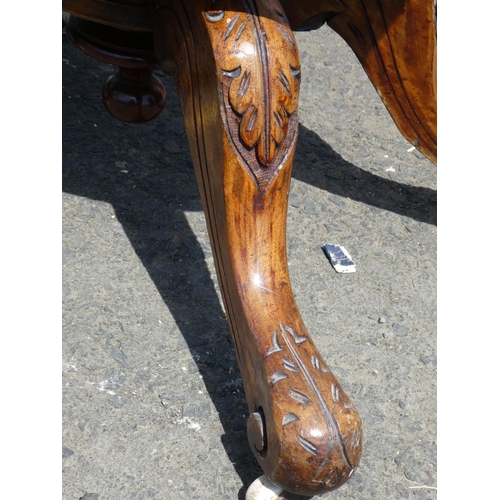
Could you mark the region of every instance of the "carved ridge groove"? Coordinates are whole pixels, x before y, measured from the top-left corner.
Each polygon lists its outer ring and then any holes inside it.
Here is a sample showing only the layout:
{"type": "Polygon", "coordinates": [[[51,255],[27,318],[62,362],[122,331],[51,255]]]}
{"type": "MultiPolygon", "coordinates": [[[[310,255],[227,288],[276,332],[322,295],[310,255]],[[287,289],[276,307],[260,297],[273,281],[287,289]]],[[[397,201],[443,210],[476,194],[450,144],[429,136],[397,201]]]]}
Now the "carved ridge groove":
{"type": "Polygon", "coordinates": [[[382,69],[383,74],[375,77],[380,80],[374,85],[384,101],[390,97],[392,109],[389,109],[398,126],[405,137],[416,146],[425,148],[424,152],[435,164],[437,145],[435,133],[428,129],[427,124],[422,119],[421,113],[414,106],[414,101],[408,93],[407,85],[402,77],[389,28],[390,24],[386,17],[387,12],[379,0],[367,4],[364,0],[351,4],[340,16],[335,16],[328,24],[346,40],[359,58],[369,76],[374,75],[366,63],[365,54],[368,45],[373,51],[373,56],[376,60],[376,67],[382,69]],[[349,32],[357,42],[349,41],[349,32]],[[400,125],[399,121],[404,121],[405,126],[400,125]],[[411,137],[407,135],[411,129],[411,137]]]}
{"type": "MultiPolygon", "coordinates": [[[[347,455],[345,444],[341,435],[338,423],[316,383],[313,376],[302,359],[298,351],[294,348],[293,343],[298,346],[307,341],[307,337],[298,335],[292,328],[280,324],[281,337],[286,345],[294,363],[286,358],[282,358],[283,366],[292,371],[301,374],[312,391],[318,403],[322,415],[325,421],[328,433],[328,440],[327,451],[314,476],[313,480],[321,473],[329,461],[333,450],[335,440],[338,444],[343,460],[348,468],[352,471],[353,467],[347,455]]],[[[307,395],[296,389],[289,389],[289,396],[300,404],[311,404],[312,400],[307,395]]],[[[299,444],[307,451],[316,456],[318,452],[316,445],[298,434],[299,444]]],[[[279,343],[277,331],[272,334],[272,347],[267,353],[265,357],[285,350],[279,343]]],[[[331,392],[333,404],[339,404],[339,388],[332,383],[331,392]]],[[[311,358],[311,366],[316,370],[320,371],[320,363],[318,357],[313,354],[311,358]]],[[[278,372],[272,377],[273,385],[286,377],[277,377],[278,372]]],[[[346,408],[355,408],[346,400],[343,405],[346,408]]],[[[291,421],[287,413],[282,422],[290,423],[291,421]]]]}

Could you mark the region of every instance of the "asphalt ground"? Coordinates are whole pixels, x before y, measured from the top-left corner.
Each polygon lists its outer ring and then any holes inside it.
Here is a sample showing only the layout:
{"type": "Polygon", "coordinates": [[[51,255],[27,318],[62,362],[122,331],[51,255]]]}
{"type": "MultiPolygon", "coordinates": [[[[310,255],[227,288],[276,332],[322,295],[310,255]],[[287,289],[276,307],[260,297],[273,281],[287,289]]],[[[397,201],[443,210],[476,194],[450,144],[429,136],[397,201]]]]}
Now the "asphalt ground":
{"type": "MultiPolygon", "coordinates": [[[[101,85],[114,68],[84,55],[63,35],[63,425],[63,500],[215,499],[242,500],[248,485],[262,473],[248,446],[246,435],[247,411],[241,379],[221,301],[205,221],[173,80],[163,75],[168,103],[158,119],[143,125],[122,124],[107,114],[100,100],[101,85]]],[[[327,26],[316,31],[296,34],[301,54],[300,128],[288,209],[287,243],[290,272],[298,306],[316,345],[356,405],[365,427],[361,465],[346,486],[321,498],[328,499],[436,499],[436,168],[402,137],[349,47],[327,26]],[[344,245],[357,265],[355,274],[336,274],[320,248],[325,242],[344,245]]]]}

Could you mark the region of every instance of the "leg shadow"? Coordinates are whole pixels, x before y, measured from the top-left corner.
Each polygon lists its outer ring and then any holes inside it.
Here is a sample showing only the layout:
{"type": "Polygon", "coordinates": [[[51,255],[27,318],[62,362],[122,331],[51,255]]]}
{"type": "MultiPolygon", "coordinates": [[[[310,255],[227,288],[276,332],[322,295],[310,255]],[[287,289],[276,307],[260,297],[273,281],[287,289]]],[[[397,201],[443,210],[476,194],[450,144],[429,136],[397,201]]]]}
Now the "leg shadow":
{"type": "Polygon", "coordinates": [[[102,84],[113,69],[83,54],[69,42],[65,40],[63,62],[68,60],[63,69],[63,191],[111,204],[133,248],[150,275],[182,334],[219,416],[224,432],[221,439],[227,454],[244,485],[242,492],[263,472],[247,446],[246,419],[241,416],[248,411],[235,352],[226,319],[205,261],[210,248],[202,248],[192,231],[185,215],[186,211],[203,211],[190,156],[181,112],[172,79],[163,78],[170,101],[162,115],[153,122],[141,125],[124,124],[110,117],[99,99],[102,84]]]}
{"type": "Polygon", "coordinates": [[[378,176],[362,169],[344,159],[326,143],[314,132],[301,125],[299,126],[299,135],[294,166],[292,175],[296,179],[342,197],[348,198],[422,222],[437,225],[437,200],[436,191],[425,187],[411,186],[378,176]]]}
{"type": "MultiPolygon", "coordinates": [[[[238,496],[242,500],[247,486],[263,472],[247,446],[246,420],[240,416],[248,411],[234,349],[227,323],[205,261],[210,249],[201,247],[187,221],[184,211],[203,211],[190,156],[180,108],[173,81],[162,76],[167,92],[167,105],[161,116],[154,121],[143,125],[129,125],[119,122],[108,115],[101,103],[100,92],[102,84],[113,68],[88,57],[64,38],[63,43],[63,191],[111,204],[131,243],[177,323],[219,416],[224,430],[222,441],[227,454],[243,484],[238,496]],[[116,161],[116,157],[124,159],[121,163],[116,161]]],[[[301,125],[293,174],[294,178],[343,197],[347,197],[428,223],[436,223],[435,192],[426,188],[412,187],[379,177],[361,169],[343,159],[313,132],[301,125]]]]}

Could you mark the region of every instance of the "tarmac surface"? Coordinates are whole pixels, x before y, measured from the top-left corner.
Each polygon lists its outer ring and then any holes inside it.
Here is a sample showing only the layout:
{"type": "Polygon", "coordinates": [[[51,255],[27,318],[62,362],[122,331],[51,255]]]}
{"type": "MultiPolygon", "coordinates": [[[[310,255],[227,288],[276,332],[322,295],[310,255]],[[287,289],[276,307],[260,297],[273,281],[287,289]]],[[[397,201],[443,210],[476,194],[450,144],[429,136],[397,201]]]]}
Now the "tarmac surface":
{"type": "MultiPolygon", "coordinates": [[[[241,379],[216,280],[213,259],[178,100],[172,78],[162,77],[167,90],[167,105],[158,119],[143,125],[126,125],[110,117],[99,99],[103,81],[115,70],[81,52],[63,35],[63,426],[62,430],[63,500],[140,500],[145,499],[242,500],[248,485],[262,473],[248,446],[246,435],[247,410],[241,379]]],[[[290,196],[287,246],[291,278],[298,306],[317,347],[356,405],[364,425],[363,454],[359,468],[345,486],[321,497],[326,500],[403,499],[436,499],[436,168],[402,137],[351,50],[338,35],[325,26],[317,31],[296,34],[301,54],[300,130],[290,196]],[[357,265],[356,274],[336,274],[320,248],[325,242],[344,245],[357,265]]]]}

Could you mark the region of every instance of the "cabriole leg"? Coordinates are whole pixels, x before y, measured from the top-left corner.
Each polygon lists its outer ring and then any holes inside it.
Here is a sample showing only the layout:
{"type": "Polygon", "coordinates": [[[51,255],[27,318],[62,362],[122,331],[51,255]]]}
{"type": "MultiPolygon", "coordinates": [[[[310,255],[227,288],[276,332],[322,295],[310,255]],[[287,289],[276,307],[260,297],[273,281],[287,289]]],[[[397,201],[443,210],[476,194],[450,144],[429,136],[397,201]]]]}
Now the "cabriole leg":
{"type": "Polygon", "coordinates": [[[248,434],[251,449],[271,482],[287,491],[303,495],[319,494],[339,487],[352,475],[360,460],[362,433],[360,418],[353,404],[317,350],[302,320],[293,297],[287,264],[285,230],[290,177],[298,129],[298,99],[300,79],[300,63],[296,42],[280,4],[274,0],[226,0],[221,2],[193,0],[153,0],[150,5],[158,60],[164,68],[177,67],[176,81],[201,194],[227,316],[236,349],[249,409],[248,434]]]}

